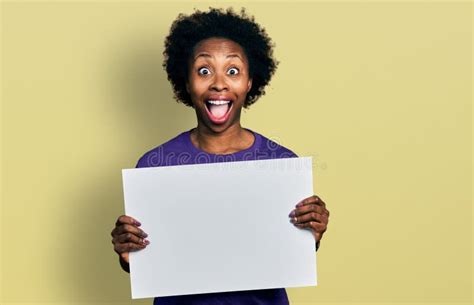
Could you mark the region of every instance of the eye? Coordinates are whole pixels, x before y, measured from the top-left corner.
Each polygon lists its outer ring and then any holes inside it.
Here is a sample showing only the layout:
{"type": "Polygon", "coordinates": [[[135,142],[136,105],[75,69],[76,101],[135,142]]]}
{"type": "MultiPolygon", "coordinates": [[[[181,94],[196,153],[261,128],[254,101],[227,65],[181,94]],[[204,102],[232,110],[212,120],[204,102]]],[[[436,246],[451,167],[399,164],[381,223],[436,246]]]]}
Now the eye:
{"type": "Polygon", "coordinates": [[[198,74],[202,75],[206,75],[210,74],[210,70],[208,68],[204,67],[203,67],[199,69],[198,70],[198,74]]]}
{"type": "Polygon", "coordinates": [[[236,68],[231,68],[228,70],[228,74],[233,75],[237,75],[239,72],[240,71],[236,68]]]}

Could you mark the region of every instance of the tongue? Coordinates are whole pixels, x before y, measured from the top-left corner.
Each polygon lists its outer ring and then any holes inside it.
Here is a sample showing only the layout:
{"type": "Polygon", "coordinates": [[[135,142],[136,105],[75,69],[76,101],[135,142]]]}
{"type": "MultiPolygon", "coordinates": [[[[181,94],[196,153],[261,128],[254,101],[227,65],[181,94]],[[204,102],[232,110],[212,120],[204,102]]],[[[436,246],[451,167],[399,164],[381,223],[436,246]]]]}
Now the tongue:
{"type": "Polygon", "coordinates": [[[214,117],[219,118],[223,117],[226,113],[228,109],[228,105],[227,104],[221,105],[216,105],[210,104],[209,107],[210,112],[211,112],[214,117]]]}

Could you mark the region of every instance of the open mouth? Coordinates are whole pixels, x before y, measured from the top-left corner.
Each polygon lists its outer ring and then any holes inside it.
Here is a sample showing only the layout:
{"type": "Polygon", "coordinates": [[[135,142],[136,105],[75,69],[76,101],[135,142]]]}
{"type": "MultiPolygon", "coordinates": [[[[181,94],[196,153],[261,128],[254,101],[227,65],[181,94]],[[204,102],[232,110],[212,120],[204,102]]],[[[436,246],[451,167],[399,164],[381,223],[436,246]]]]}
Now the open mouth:
{"type": "Polygon", "coordinates": [[[226,121],[229,116],[230,111],[232,108],[233,102],[230,100],[206,100],[205,103],[207,112],[211,120],[215,123],[222,123],[226,121]]]}

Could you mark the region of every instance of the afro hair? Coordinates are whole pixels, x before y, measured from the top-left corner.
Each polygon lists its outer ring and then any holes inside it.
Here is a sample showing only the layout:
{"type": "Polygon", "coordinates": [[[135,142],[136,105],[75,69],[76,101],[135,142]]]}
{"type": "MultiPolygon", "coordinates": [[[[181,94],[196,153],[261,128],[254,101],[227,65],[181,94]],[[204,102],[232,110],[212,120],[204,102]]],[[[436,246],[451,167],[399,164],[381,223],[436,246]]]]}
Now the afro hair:
{"type": "Polygon", "coordinates": [[[196,45],[203,40],[216,37],[229,39],[237,43],[243,48],[249,63],[249,75],[252,80],[252,87],[248,93],[243,107],[247,108],[257,100],[261,95],[265,94],[264,88],[268,84],[276,69],[278,63],[273,56],[274,44],[263,27],[256,23],[253,16],[248,16],[243,7],[238,15],[231,7],[226,10],[213,8],[209,8],[209,11],[204,12],[197,10],[190,15],[179,14],[176,20],[172,24],[169,35],[165,39],[164,59],[163,66],[167,73],[169,82],[171,82],[176,100],[188,106],[194,107],[186,88],[186,84],[188,77],[188,62],[196,45]]]}

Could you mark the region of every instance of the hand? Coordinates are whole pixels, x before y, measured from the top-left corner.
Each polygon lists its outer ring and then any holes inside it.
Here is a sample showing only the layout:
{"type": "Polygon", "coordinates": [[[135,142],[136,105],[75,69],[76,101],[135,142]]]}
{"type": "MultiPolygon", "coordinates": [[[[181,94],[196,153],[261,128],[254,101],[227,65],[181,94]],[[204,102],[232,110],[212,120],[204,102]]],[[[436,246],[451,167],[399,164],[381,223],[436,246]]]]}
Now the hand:
{"type": "Polygon", "coordinates": [[[145,239],[148,235],[142,230],[138,227],[142,225],[136,220],[129,216],[123,215],[117,219],[115,227],[112,231],[111,234],[113,238],[112,242],[114,245],[114,250],[120,257],[124,261],[128,264],[129,262],[129,251],[137,251],[145,248],[150,242],[145,239]]]}
{"type": "Polygon", "coordinates": [[[291,219],[290,221],[297,227],[311,230],[316,242],[319,242],[327,228],[329,215],[330,214],[326,207],[324,203],[318,196],[314,195],[304,199],[296,205],[296,208],[288,215],[291,219]]]}

